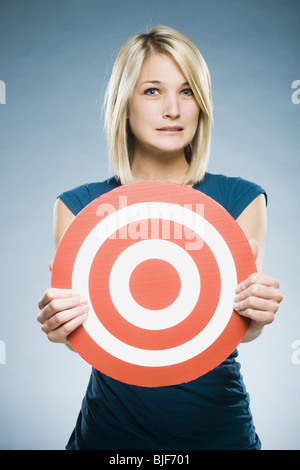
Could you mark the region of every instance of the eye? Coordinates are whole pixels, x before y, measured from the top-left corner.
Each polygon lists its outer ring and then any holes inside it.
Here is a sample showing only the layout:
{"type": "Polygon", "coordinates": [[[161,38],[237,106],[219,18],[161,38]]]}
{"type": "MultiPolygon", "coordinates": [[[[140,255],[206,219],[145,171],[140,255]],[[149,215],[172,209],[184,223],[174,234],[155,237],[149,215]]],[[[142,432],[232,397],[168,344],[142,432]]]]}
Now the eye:
{"type": "Polygon", "coordinates": [[[145,90],[144,93],[145,94],[151,96],[157,96],[155,95],[159,94],[159,90],[156,88],[149,88],[145,90]]]}
{"type": "Polygon", "coordinates": [[[183,90],[182,91],[181,93],[187,96],[192,96],[194,95],[192,90],[189,88],[187,88],[183,90]]]}

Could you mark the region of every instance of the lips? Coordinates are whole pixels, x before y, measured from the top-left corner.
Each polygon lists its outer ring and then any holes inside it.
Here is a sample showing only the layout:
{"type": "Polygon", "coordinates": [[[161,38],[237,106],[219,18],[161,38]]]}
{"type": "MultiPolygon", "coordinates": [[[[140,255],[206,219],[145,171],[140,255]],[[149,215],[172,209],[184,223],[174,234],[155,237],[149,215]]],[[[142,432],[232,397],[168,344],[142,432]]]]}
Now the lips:
{"type": "Polygon", "coordinates": [[[179,126],[164,126],[166,127],[158,128],[157,131],[164,133],[175,133],[182,132],[183,130],[183,128],[179,126]]]}
{"type": "Polygon", "coordinates": [[[167,126],[163,127],[156,130],[168,131],[168,130],[170,131],[183,130],[183,128],[179,126],[167,126]]]}

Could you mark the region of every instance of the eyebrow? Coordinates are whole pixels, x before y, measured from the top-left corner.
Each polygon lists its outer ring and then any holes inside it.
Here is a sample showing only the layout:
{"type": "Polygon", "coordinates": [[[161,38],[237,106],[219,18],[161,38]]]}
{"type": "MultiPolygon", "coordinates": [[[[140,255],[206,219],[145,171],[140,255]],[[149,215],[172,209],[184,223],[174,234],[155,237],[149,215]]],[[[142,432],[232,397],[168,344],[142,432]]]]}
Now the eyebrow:
{"type": "MultiPolygon", "coordinates": [[[[163,84],[165,83],[158,80],[148,80],[143,82],[139,85],[147,84],[145,83],[158,84],[163,84]]],[[[182,86],[189,86],[189,83],[187,82],[185,82],[180,85],[182,86]]]]}

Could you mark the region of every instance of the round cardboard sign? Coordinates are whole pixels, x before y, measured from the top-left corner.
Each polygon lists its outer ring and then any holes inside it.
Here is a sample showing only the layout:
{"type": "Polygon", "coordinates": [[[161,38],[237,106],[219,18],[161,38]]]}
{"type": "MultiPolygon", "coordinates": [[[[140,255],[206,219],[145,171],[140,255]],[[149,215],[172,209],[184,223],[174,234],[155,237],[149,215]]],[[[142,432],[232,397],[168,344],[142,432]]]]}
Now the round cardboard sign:
{"type": "Polygon", "coordinates": [[[250,323],[232,310],[235,286],[257,270],[249,243],[240,227],[228,212],[214,200],[195,189],[173,183],[157,181],[134,183],[118,187],[94,200],[79,213],[64,233],[57,250],[52,269],[52,287],[73,289],[88,299],[90,309],[86,321],[68,337],[70,344],[90,365],[106,375],[125,383],[147,387],[154,387],[178,384],[196,379],[216,367],[228,357],[242,340],[250,323]]]}

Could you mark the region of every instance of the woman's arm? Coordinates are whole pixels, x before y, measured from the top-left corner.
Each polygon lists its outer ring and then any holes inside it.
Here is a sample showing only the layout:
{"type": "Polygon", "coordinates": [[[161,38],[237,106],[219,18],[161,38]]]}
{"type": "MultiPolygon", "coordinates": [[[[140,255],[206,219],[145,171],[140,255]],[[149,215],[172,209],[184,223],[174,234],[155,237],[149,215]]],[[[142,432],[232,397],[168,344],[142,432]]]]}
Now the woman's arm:
{"type": "Polygon", "coordinates": [[[247,207],[237,219],[237,222],[241,227],[250,243],[256,262],[258,272],[252,274],[243,282],[237,287],[234,308],[240,315],[250,318],[252,320],[243,342],[252,341],[260,335],[265,325],[270,324],[274,319],[280,303],[283,297],[279,290],[279,281],[262,273],[267,224],[266,219],[266,212],[265,195],[260,195],[247,207]]]}
{"type": "MultiPolygon", "coordinates": [[[[62,343],[66,344],[71,350],[72,348],[67,340],[68,335],[81,325],[87,317],[88,308],[86,299],[80,297],[79,293],[74,292],[70,289],[64,289],[48,288],[43,295],[38,304],[40,311],[37,319],[42,325],[42,330],[46,333],[49,340],[53,342],[62,343]]],[[[56,249],[62,236],[69,225],[75,217],[73,214],[59,198],[54,205],[54,240],[56,249]]],[[[52,262],[50,262],[50,270],[52,266],[52,262]]]]}
{"type": "Polygon", "coordinates": [[[58,198],[55,203],[53,213],[53,234],[55,246],[56,250],[59,243],[65,231],[70,224],[75,218],[75,216],[62,201],[58,198]]]}

